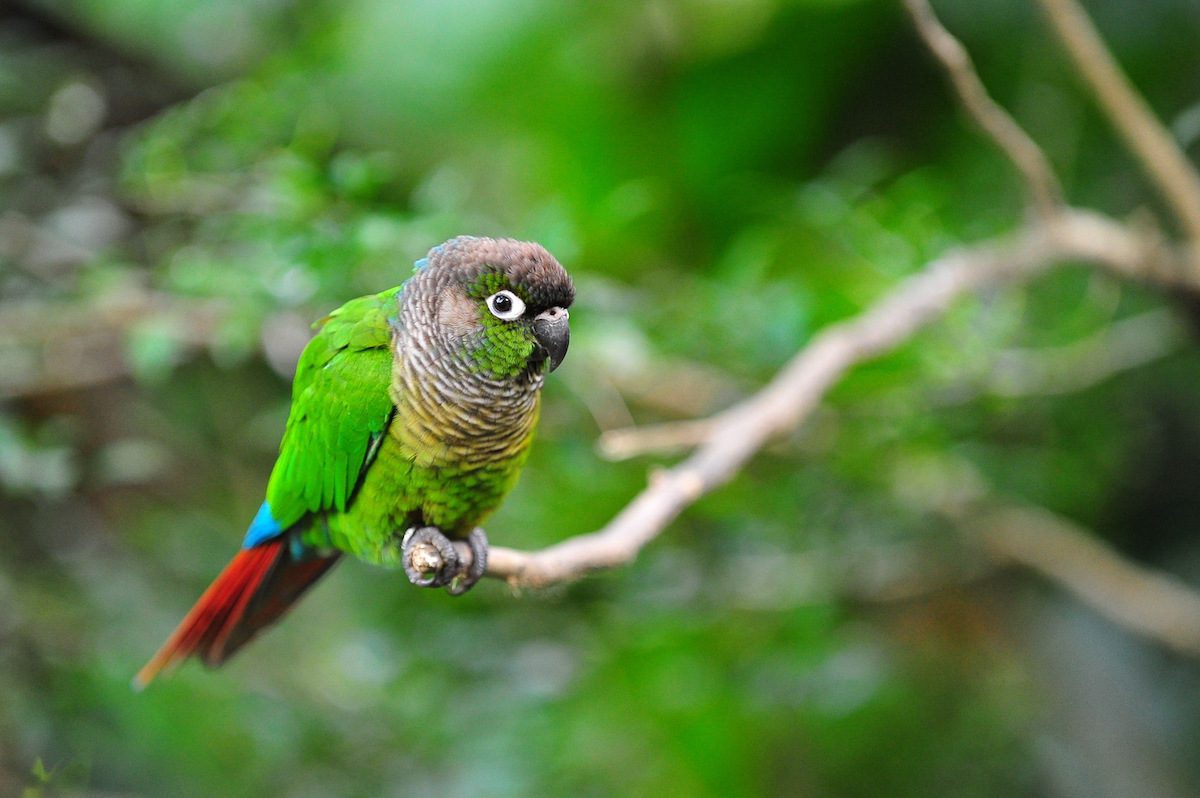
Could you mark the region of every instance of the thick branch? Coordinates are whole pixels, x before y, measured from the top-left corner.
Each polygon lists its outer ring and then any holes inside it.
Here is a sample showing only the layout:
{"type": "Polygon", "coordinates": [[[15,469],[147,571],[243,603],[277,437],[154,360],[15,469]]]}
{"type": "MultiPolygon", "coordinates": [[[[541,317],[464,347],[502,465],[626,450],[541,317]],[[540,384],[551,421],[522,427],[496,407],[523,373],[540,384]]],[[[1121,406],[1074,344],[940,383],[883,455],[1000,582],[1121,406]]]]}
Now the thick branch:
{"type": "Polygon", "coordinates": [[[1039,0],[1059,38],[1104,111],[1180,222],[1194,250],[1200,248],[1200,175],[1124,74],[1103,42],[1091,21],[1076,0],[1039,0]]]}
{"type": "MultiPolygon", "coordinates": [[[[750,458],[775,436],[804,422],[828,391],[851,367],[897,348],[929,324],[941,318],[957,300],[995,285],[1026,280],[1068,260],[1095,263],[1126,275],[1180,275],[1179,268],[1152,270],[1150,266],[1168,255],[1156,239],[1138,235],[1106,217],[1080,211],[1066,211],[1052,223],[1033,222],[1011,238],[953,251],[910,278],[859,316],[821,331],[761,392],[711,418],[707,436],[692,455],[673,468],[655,474],[647,488],[602,529],[535,552],[491,548],[488,574],[520,587],[539,587],[576,579],[590,572],[626,564],[688,506],[731,479],[750,458]]],[[[1188,272],[1189,285],[1200,283],[1195,274],[1188,272]]]]}
{"type": "Polygon", "coordinates": [[[979,77],[965,48],[939,21],[927,0],[903,0],[918,32],[930,50],[945,68],[964,107],[985,133],[1008,158],[1023,178],[1033,204],[1039,213],[1048,216],[1054,213],[1062,203],[1061,186],[1045,154],[1033,140],[989,94],[979,77]]]}

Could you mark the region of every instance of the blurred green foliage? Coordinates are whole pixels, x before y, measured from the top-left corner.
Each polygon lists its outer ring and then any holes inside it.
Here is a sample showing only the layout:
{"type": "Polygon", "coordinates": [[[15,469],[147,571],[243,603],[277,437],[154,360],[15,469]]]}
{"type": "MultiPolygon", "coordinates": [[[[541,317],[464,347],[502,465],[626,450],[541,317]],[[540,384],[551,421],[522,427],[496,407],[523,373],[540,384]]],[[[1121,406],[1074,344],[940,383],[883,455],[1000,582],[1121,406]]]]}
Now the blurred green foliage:
{"type": "MultiPolygon", "coordinates": [[[[853,372],[801,433],[756,459],[738,480],[692,508],[633,566],[542,595],[517,596],[492,583],[459,600],[412,588],[399,575],[345,563],[282,624],[218,673],[191,666],[136,696],[127,681],[231,554],[259,502],[286,413],[290,372],[311,321],[350,297],[397,284],[429,246],[460,232],[538,239],[565,261],[579,284],[571,357],[548,386],[539,444],[519,488],[489,525],[493,541],[530,548],[602,526],[645,482],[648,462],[604,463],[592,448],[601,428],[710,412],[761,384],[820,327],[853,314],[949,246],[1010,230],[1022,212],[1017,180],[964,119],[895,4],[881,0],[685,0],[643,3],[224,0],[26,0],[0,17],[0,371],[32,377],[0,407],[0,793],[216,796],[543,795],[1188,795],[1200,789],[1197,669],[1103,624],[1058,594],[1010,573],[974,578],[969,547],[933,513],[939,496],[975,484],[1076,517],[1142,559],[1191,577],[1200,572],[1195,491],[1200,365],[1183,327],[1193,300],[1156,295],[1079,270],[973,300],[899,352],[853,372]],[[1138,368],[1070,390],[1015,390],[1006,370],[1016,360],[1105,336],[1118,321],[1165,318],[1165,348],[1138,368]],[[116,317],[113,366],[83,379],[105,350],[87,350],[63,387],[42,386],[26,341],[93,340],[116,317]],[[933,586],[897,600],[890,589],[910,579],[933,586]]],[[[987,0],[943,9],[995,92],[1048,149],[1076,202],[1121,214],[1155,202],[1080,90],[1027,2],[987,0]]],[[[1195,154],[1199,19],[1191,0],[1110,1],[1089,3],[1132,76],[1195,154]]]]}

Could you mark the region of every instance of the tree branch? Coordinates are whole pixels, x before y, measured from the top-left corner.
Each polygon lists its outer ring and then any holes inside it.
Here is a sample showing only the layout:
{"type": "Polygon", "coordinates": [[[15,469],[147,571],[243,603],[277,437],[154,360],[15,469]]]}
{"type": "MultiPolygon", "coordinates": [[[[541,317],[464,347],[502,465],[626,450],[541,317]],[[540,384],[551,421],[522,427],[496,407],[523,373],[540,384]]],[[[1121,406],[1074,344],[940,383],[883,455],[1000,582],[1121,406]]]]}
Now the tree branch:
{"type": "Polygon", "coordinates": [[[1102,40],[1088,16],[1076,0],[1039,0],[1059,38],[1086,83],[1094,93],[1099,104],[1179,221],[1196,256],[1200,256],[1200,175],[1124,74],[1102,40]]]}
{"type": "Polygon", "coordinates": [[[1062,188],[1047,157],[1033,140],[989,94],[977,73],[966,49],[939,21],[927,0],[903,0],[921,38],[946,71],[964,107],[991,140],[1011,162],[1023,178],[1032,203],[1039,214],[1046,216],[1054,214],[1062,203],[1062,188]]]}
{"type": "MultiPolygon", "coordinates": [[[[507,580],[512,586],[537,588],[578,579],[588,573],[627,564],[689,505],[726,482],[773,437],[800,424],[810,415],[830,388],[853,366],[893,350],[942,317],[960,298],[1000,284],[1024,281],[1067,261],[1094,263],[1127,276],[1184,275],[1191,285],[1200,285],[1200,276],[1181,268],[1151,269],[1150,265],[1175,257],[1156,237],[1141,235],[1104,216],[1070,209],[1050,222],[1034,220],[1009,239],[988,242],[951,252],[900,283],[896,289],[855,318],[830,326],[820,333],[757,394],[706,420],[707,431],[695,452],[677,466],[653,474],[649,485],[605,527],[538,551],[524,552],[494,546],[490,551],[487,575],[507,580]]],[[[469,563],[469,552],[459,551],[469,563]]]]}
{"type": "Polygon", "coordinates": [[[1003,562],[1011,562],[1034,570],[1075,595],[1085,603],[1118,625],[1187,654],[1200,656],[1200,595],[1174,577],[1130,562],[1090,534],[1069,521],[1043,510],[1020,506],[973,512],[962,520],[991,556],[1003,562]]]}

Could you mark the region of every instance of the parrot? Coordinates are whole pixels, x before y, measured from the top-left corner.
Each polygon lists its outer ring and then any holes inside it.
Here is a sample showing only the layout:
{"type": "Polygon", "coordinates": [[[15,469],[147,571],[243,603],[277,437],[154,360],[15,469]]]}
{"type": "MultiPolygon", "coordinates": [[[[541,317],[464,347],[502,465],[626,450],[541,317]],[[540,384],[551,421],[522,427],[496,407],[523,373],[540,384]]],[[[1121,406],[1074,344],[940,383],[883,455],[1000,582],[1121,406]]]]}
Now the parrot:
{"type": "Polygon", "coordinates": [[[137,690],[192,655],[214,668],[279,618],[346,553],[375,566],[409,568],[408,551],[419,542],[434,544],[449,566],[425,582],[461,594],[479,579],[486,567],[486,537],[479,526],[512,489],[527,458],[539,416],[541,390],[547,373],[559,367],[569,346],[569,308],[575,297],[574,283],[562,265],[540,244],[511,239],[459,236],[432,248],[400,286],[347,302],[313,325],[316,331],[299,358],[293,382],[291,403],[277,458],[268,479],[263,503],[250,523],[240,550],[132,682],[137,690]],[[462,574],[452,540],[465,541],[473,555],[468,572],[462,574]]]}

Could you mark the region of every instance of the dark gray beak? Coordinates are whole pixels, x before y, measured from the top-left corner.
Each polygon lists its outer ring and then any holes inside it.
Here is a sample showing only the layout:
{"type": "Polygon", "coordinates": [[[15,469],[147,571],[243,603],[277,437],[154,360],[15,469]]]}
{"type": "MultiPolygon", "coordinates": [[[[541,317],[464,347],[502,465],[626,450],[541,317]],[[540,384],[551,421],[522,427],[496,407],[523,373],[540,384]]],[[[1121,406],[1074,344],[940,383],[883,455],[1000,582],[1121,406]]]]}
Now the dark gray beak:
{"type": "Polygon", "coordinates": [[[538,315],[533,321],[533,333],[542,351],[550,363],[549,371],[553,371],[560,365],[566,354],[569,344],[569,315],[566,309],[558,307],[554,307],[538,315]]]}

